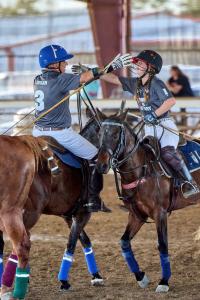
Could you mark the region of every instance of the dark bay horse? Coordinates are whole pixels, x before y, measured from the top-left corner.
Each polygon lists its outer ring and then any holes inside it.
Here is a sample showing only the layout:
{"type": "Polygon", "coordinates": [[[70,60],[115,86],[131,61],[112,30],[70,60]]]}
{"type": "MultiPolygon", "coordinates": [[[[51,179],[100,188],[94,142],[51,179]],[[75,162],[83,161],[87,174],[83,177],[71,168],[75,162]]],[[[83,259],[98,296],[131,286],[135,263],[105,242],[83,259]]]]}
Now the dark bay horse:
{"type": "MultiPolygon", "coordinates": [[[[168,252],[168,243],[167,226],[168,210],[171,206],[170,197],[170,179],[162,175],[155,158],[153,163],[152,153],[148,152],[140,142],[137,136],[129,126],[125,120],[126,116],[126,111],[118,116],[114,116],[108,117],[99,112],[99,116],[102,122],[100,138],[100,149],[98,157],[97,165],[99,172],[107,174],[110,168],[116,168],[121,176],[122,194],[124,203],[129,212],[128,223],[125,231],[121,239],[121,245],[122,253],[130,270],[135,276],[139,286],[143,288],[147,286],[149,282],[148,278],[140,268],[135,258],[131,245],[131,241],[149,217],[154,221],[156,226],[158,241],[158,248],[160,255],[160,260],[162,272],[162,276],[155,292],[167,292],[169,288],[168,282],[171,275],[170,262],[168,252]]],[[[180,209],[192,204],[195,204],[200,201],[200,194],[193,198],[184,199],[179,188],[176,200],[173,205],[172,210],[180,209]]],[[[194,178],[200,185],[200,170],[193,173],[194,178]]]]}
{"type": "MultiPolygon", "coordinates": [[[[90,240],[83,228],[90,219],[90,214],[77,207],[82,190],[83,179],[81,170],[70,167],[59,161],[59,167],[62,172],[56,176],[52,176],[47,165],[47,162],[41,149],[47,145],[46,141],[40,138],[35,138],[31,136],[18,136],[14,137],[6,136],[1,136],[0,139],[0,203],[0,230],[7,234],[12,244],[14,256],[12,254],[9,262],[9,266],[5,270],[2,279],[2,294],[1,299],[24,299],[26,294],[29,277],[29,269],[28,264],[31,244],[30,239],[30,230],[37,222],[41,214],[60,216],[64,218],[70,228],[70,233],[66,250],[63,257],[58,277],[62,284],[61,289],[69,289],[68,277],[72,262],[77,240],[79,239],[82,245],[87,263],[88,269],[92,277],[92,285],[102,284],[103,280],[99,273],[95,260],[90,240]],[[11,272],[15,278],[14,289],[13,294],[10,292],[14,278],[9,278],[11,272]],[[15,268],[13,273],[13,264],[15,264],[15,268]],[[18,257],[18,267],[16,264],[18,257]]],[[[93,142],[98,142],[96,133],[98,126],[92,119],[81,133],[93,142]]],[[[1,251],[3,253],[3,240],[1,235],[1,251]]]]}

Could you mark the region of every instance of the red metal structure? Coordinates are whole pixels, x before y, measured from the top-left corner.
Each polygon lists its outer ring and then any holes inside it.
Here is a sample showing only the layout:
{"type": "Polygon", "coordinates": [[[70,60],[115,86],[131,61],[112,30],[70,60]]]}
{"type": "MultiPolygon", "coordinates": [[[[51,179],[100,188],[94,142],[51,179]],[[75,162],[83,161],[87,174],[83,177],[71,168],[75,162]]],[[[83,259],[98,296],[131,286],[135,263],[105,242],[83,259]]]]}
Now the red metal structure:
{"type": "MultiPolygon", "coordinates": [[[[98,65],[101,66],[105,65],[107,63],[119,53],[125,53],[129,51],[129,47],[130,43],[129,39],[130,35],[130,0],[87,0],[88,6],[91,22],[94,40],[95,45],[96,57],[98,65]]],[[[102,83],[103,95],[105,97],[109,97],[115,87],[111,84],[106,83],[102,83]]]]}

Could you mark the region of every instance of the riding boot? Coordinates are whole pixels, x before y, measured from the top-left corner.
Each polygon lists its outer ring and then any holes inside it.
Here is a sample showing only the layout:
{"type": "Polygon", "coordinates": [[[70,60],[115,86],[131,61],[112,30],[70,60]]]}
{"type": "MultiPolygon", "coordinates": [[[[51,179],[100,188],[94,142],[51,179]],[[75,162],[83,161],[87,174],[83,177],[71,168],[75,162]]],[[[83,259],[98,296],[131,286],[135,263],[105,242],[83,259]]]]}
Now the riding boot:
{"type": "Polygon", "coordinates": [[[195,181],[192,177],[185,163],[180,154],[173,146],[166,146],[161,149],[161,156],[164,161],[172,167],[172,168],[184,182],[181,186],[182,192],[184,197],[187,198],[194,195],[199,193],[200,191],[199,187],[195,181]]]}
{"type": "Polygon", "coordinates": [[[100,193],[103,187],[103,175],[99,173],[98,172],[95,165],[93,164],[92,163],[89,167],[90,174],[89,178],[90,177],[88,189],[88,201],[86,205],[88,213],[89,212],[95,212],[99,211],[106,212],[110,212],[112,211],[108,208],[106,206],[100,197],[100,193]]]}
{"type": "Polygon", "coordinates": [[[197,184],[193,178],[192,177],[189,170],[188,169],[184,161],[182,160],[181,162],[182,168],[179,170],[178,171],[179,174],[184,181],[184,183],[182,185],[182,192],[184,197],[187,198],[194,195],[199,193],[200,191],[200,190],[197,184]]]}

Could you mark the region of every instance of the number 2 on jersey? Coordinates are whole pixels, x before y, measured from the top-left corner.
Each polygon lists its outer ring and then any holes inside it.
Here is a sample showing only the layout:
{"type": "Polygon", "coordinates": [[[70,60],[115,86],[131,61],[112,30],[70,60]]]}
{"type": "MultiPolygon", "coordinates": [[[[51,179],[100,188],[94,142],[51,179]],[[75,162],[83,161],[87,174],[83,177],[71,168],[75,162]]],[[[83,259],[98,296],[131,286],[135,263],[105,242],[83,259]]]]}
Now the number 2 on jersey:
{"type": "Polygon", "coordinates": [[[44,110],[44,92],[41,90],[36,90],[34,95],[35,99],[35,103],[36,109],[37,111],[41,111],[44,110]]]}

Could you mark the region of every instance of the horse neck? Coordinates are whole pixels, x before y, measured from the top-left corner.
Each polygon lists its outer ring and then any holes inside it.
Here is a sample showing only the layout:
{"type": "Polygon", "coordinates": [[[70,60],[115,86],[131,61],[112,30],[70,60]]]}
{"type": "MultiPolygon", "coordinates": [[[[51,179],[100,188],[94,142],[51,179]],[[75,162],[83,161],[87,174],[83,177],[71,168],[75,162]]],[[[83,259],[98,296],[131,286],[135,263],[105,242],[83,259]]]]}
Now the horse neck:
{"type": "MultiPolygon", "coordinates": [[[[143,175],[144,170],[142,166],[145,165],[145,157],[144,152],[140,145],[138,145],[136,151],[134,151],[131,155],[119,169],[122,173],[121,174],[122,180],[130,182],[131,180],[133,181],[142,177],[143,175]]],[[[126,127],[125,128],[126,144],[124,152],[122,156],[122,159],[126,158],[129,154],[130,152],[136,144],[136,139],[137,137],[132,134],[130,130],[126,127]]]]}
{"type": "Polygon", "coordinates": [[[80,133],[81,135],[95,146],[98,148],[99,148],[99,140],[98,136],[99,130],[100,129],[98,124],[95,118],[91,118],[84,127],[81,131],[80,133]]]}

